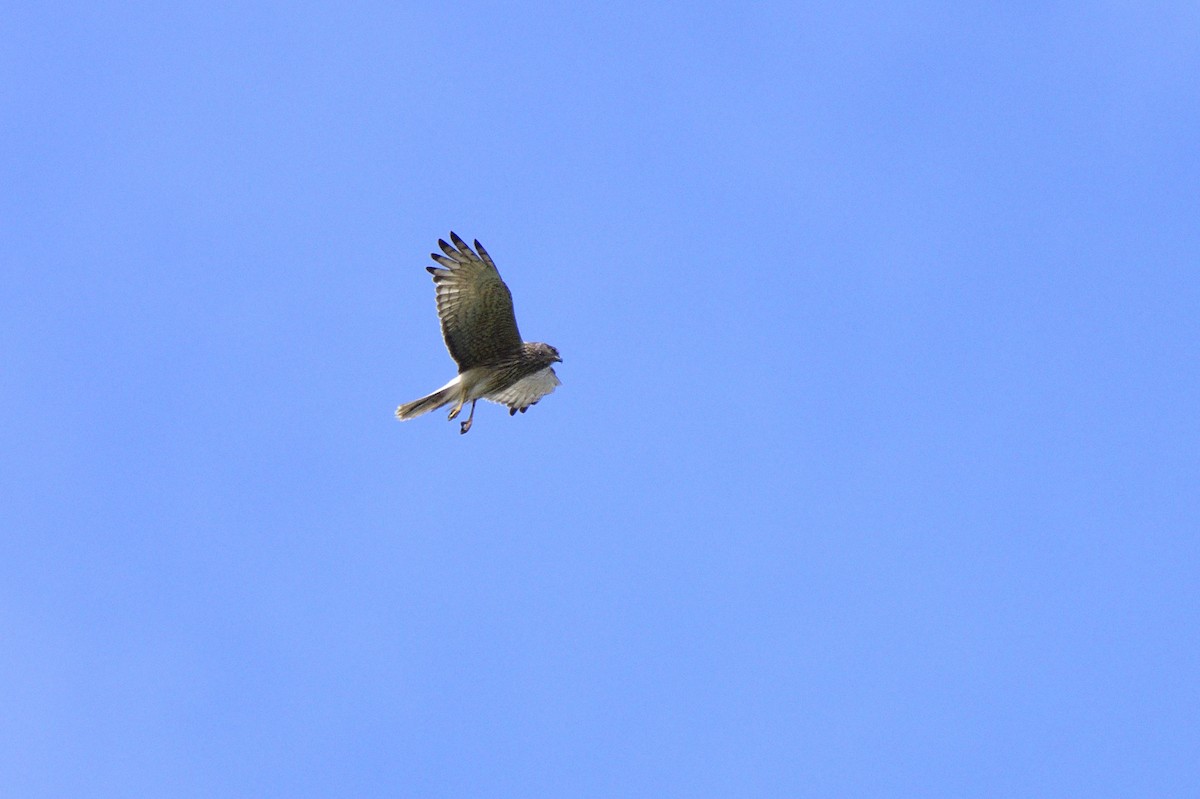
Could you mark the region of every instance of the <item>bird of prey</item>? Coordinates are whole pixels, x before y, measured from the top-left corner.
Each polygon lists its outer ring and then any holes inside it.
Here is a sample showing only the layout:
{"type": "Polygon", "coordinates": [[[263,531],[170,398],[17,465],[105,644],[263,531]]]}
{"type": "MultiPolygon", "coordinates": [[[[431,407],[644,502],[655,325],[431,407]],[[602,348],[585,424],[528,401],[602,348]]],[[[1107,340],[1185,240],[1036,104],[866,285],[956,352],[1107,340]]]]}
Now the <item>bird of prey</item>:
{"type": "Polygon", "coordinates": [[[451,231],[451,244],[439,239],[438,244],[443,254],[430,254],[439,267],[427,267],[435,285],[437,309],[446,346],[458,366],[459,375],[430,395],[397,407],[396,418],[406,420],[453,403],[448,420],[456,419],[466,402],[472,403],[468,420],[461,422],[460,433],[466,434],[471,427],[476,401],[481,398],[508,406],[510,415],[525,411],[561,384],[551,365],[562,360],[557,350],[548,344],[523,342],[517,327],[510,290],[502,280],[492,259],[477,239],[474,243],[475,252],[458,236],[451,231]]]}

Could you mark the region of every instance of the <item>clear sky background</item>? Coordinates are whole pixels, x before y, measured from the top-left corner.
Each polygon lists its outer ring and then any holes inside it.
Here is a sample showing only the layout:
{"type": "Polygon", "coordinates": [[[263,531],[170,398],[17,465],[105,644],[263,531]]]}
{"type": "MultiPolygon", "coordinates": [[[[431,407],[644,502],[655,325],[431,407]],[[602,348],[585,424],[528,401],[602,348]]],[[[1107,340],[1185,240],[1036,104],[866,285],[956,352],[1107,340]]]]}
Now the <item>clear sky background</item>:
{"type": "Polygon", "coordinates": [[[0,16],[0,247],[4,287],[0,494],[0,795],[16,797],[1196,796],[1200,791],[1200,334],[1200,13],[1193,2],[1004,3],[350,4],[21,4],[0,16]],[[469,436],[440,412],[400,424],[392,410],[454,375],[435,317],[428,253],[451,230],[486,244],[513,292],[522,334],[560,348],[562,387],[523,416],[481,403],[469,436]]]}

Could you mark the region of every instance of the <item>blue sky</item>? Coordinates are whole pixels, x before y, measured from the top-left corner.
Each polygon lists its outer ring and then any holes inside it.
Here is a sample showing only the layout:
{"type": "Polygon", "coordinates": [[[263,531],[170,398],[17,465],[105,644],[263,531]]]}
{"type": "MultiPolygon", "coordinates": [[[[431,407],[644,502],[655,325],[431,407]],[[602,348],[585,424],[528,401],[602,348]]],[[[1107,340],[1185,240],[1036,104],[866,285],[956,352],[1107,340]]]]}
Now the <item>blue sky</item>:
{"type": "Polygon", "coordinates": [[[1200,290],[1200,15],[1190,3],[616,4],[35,5],[7,10],[0,24],[0,254],[4,267],[0,593],[0,790],[4,796],[681,796],[1184,796],[1200,792],[1200,446],[1197,313],[1200,290]],[[391,413],[454,375],[434,315],[428,253],[451,230],[486,244],[512,290],[523,335],[559,347],[563,386],[524,416],[482,403],[467,437],[438,413],[400,424],[391,413]]]}

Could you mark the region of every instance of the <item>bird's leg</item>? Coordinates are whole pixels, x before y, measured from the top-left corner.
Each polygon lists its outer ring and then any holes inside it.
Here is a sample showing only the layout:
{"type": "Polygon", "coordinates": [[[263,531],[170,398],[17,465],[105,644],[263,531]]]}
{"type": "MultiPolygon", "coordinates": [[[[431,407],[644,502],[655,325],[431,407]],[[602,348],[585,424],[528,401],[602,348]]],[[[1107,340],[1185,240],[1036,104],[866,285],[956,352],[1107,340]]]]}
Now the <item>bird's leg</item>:
{"type": "Polygon", "coordinates": [[[475,406],[477,400],[473,400],[468,419],[461,423],[460,435],[468,432],[472,423],[475,406]]]}
{"type": "Polygon", "coordinates": [[[463,406],[463,400],[460,400],[450,412],[447,418],[448,420],[452,420],[456,418],[460,413],[463,406]]]}

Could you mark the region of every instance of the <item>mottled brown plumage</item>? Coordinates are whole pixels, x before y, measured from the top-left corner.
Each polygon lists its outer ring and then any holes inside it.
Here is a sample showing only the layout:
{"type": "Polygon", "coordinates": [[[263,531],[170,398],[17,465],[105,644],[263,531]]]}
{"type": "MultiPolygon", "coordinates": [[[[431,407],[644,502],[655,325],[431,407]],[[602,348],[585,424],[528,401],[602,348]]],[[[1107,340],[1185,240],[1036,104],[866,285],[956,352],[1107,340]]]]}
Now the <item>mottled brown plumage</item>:
{"type": "Polygon", "coordinates": [[[523,342],[517,327],[510,291],[502,280],[491,257],[476,239],[475,251],[451,231],[451,244],[439,239],[438,243],[443,254],[430,254],[439,267],[427,267],[435,282],[437,307],[446,346],[458,365],[459,375],[438,391],[396,409],[397,418],[406,420],[456,401],[448,419],[456,418],[467,401],[471,401],[471,413],[461,426],[461,434],[470,430],[476,400],[483,398],[509,406],[510,415],[525,411],[560,383],[550,364],[562,361],[556,349],[546,344],[523,342]]]}
{"type": "Polygon", "coordinates": [[[520,350],[523,343],[515,319],[511,293],[500,277],[492,259],[479,243],[475,242],[478,256],[452,231],[453,246],[441,239],[437,242],[444,254],[430,254],[441,267],[427,267],[435,282],[437,308],[446,345],[461,371],[476,366],[495,362],[511,357],[520,350]]]}

